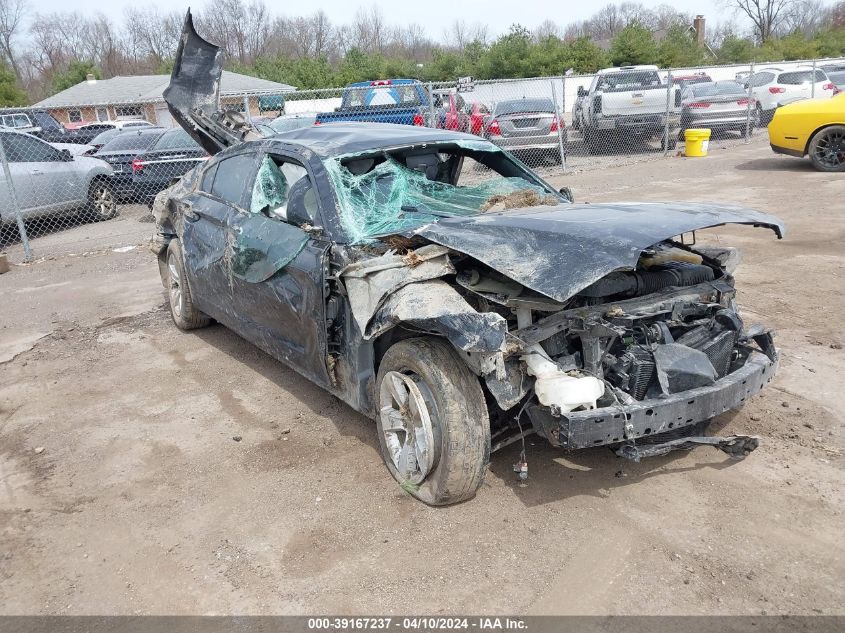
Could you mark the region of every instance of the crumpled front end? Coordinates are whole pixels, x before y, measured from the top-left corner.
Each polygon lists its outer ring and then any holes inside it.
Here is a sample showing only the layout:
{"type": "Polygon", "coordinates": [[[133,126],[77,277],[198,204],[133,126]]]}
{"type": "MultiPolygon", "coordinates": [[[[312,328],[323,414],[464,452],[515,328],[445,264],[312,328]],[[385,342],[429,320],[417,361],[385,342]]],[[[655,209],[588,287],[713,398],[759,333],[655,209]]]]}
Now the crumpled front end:
{"type": "Polygon", "coordinates": [[[722,413],[740,406],[772,380],[778,365],[778,355],[770,332],[760,327],[745,327],[736,310],[733,285],[728,278],[703,282],[684,288],[675,288],[664,294],[613,302],[558,313],[512,335],[530,341],[541,338],[538,344],[566,375],[585,375],[602,381],[604,388],[601,397],[572,410],[536,402],[526,408],[535,431],[554,445],[571,450],[603,445],[629,443],[670,432],[680,434],[722,413]]]}
{"type": "Polygon", "coordinates": [[[732,272],[739,260],[735,249],[691,247],[667,239],[642,252],[635,269],[609,273],[563,302],[534,291],[477,261],[440,245],[424,245],[403,255],[392,252],[351,265],[340,273],[364,339],[376,338],[397,325],[447,338],[479,377],[489,397],[496,449],[532,431],[563,449],[579,449],[605,445],[620,446],[620,454],[633,459],[697,443],[714,444],[736,456],[756,448],[756,439],[743,436],[719,440],[703,437],[689,437],[646,450],[639,446],[655,437],[686,437],[701,423],[741,405],[773,379],[779,359],[770,332],[759,326],[748,327],[738,314],[732,272]]]}

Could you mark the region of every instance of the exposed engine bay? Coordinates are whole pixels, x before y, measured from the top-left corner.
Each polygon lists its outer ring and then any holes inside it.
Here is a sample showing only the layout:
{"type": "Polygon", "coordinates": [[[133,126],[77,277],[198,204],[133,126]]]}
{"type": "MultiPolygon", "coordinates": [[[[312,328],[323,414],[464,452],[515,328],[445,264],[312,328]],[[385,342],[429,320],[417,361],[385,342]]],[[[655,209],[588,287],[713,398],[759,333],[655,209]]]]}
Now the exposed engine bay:
{"type": "MultiPolygon", "coordinates": [[[[650,453],[633,445],[635,440],[657,435],[670,440],[669,448],[688,448],[690,443],[714,443],[712,438],[683,438],[702,422],[736,405],[723,397],[721,381],[742,373],[740,402],[773,376],[777,355],[770,334],[761,328],[746,328],[737,311],[732,273],[739,261],[736,249],[693,246],[667,239],[641,252],[635,269],[608,273],[562,303],[535,291],[466,255],[413,240],[394,238],[375,266],[380,270],[391,257],[422,285],[428,276],[454,278],[451,288],[478,314],[498,317],[507,326],[503,346],[493,354],[466,348],[466,360],[482,378],[499,415],[492,415],[494,451],[534,431],[556,445],[572,449],[598,445],[619,445],[619,454],[635,459],[650,453]],[[518,419],[525,410],[531,422],[525,430],[518,419]]],[[[756,446],[756,439],[742,436],[719,446],[731,454],[744,455],[756,446]]],[[[348,281],[361,271],[353,265],[340,275],[348,281]]],[[[403,325],[411,336],[419,330],[403,325]]],[[[347,287],[354,294],[355,283],[347,287]]]]}

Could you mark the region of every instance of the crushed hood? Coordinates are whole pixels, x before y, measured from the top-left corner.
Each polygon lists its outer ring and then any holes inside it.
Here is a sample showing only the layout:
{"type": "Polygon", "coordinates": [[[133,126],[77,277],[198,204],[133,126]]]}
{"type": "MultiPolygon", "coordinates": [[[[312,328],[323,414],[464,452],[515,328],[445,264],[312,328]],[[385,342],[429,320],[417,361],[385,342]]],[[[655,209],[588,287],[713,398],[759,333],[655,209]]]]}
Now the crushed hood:
{"type": "Polygon", "coordinates": [[[416,229],[414,234],[472,257],[525,286],[558,301],[566,300],[609,273],[636,268],[642,251],[662,241],[691,231],[729,224],[743,224],[770,228],[781,239],[785,229],[781,220],[771,215],[749,209],[700,203],[610,203],[527,208],[467,217],[450,217],[416,229]]]}

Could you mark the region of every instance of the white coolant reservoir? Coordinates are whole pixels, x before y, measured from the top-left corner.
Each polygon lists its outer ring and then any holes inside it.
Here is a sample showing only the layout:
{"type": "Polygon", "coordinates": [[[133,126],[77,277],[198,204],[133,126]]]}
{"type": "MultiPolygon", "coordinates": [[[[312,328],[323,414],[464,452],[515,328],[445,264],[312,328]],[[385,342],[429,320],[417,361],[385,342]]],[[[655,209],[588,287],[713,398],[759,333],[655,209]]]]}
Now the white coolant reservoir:
{"type": "Polygon", "coordinates": [[[579,407],[595,408],[597,400],[604,394],[604,385],[602,381],[592,376],[580,377],[574,377],[565,373],[553,362],[549,360],[546,353],[538,343],[530,347],[527,354],[522,355],[521,359],[527,364],[529,374],[535,376],[535,392],[541,404],[548,406],[556,406],[563,412],[568,412],[579,407]]]}

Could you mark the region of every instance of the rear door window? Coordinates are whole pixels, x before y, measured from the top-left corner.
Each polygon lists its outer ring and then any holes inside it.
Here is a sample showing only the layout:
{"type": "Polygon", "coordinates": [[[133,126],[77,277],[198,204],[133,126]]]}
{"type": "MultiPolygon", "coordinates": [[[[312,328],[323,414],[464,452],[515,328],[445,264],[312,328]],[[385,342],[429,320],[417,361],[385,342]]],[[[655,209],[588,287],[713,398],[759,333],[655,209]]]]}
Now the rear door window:
{"type": "Polygon", "coordinates": [[[198,143],[184,130],[180,128],[166,132],[160,137],[152,148],[154,150],[190,149],[199,149],[198,143]]]}
{"type": "Polygon", "coordinates": [[[213,183],[217,168],[217,164],[215,163],[207,168],[204,173],[202,179],[200,189],[207,193],[211,193],[213,183]]]}
{"type": "Polygon", "coordinates": [[[243,154],[222,160],[218,163],[210,193],[214,196],[237,207],[242,207],[242,201],[247,181],[252,182],[251,176],[255,158],[254,154],[243,154]]]}
{"type": "Polygon", "coordinates": [[[781,73],[778,78],[778,83],[782,85],[799,85],[811,82],[813,75],[812,71],[795,71],[791,72],[781,73]]]}
{"type": "Polygon", "coordinates": [[[769,83],[774,79],[774,74],[770,72],[760,72],[753,75],[750,80],[751,86],[756,87],[767,85],[769,83]]]}
{"type": "Polygon", "coordinates": [[[46,143],[32,137],[20,134],[2,134],[0,137],[2,140],[7,159],[11,163],[49,162],[58,161],[59,157],[58,151],[46,143]]]}

